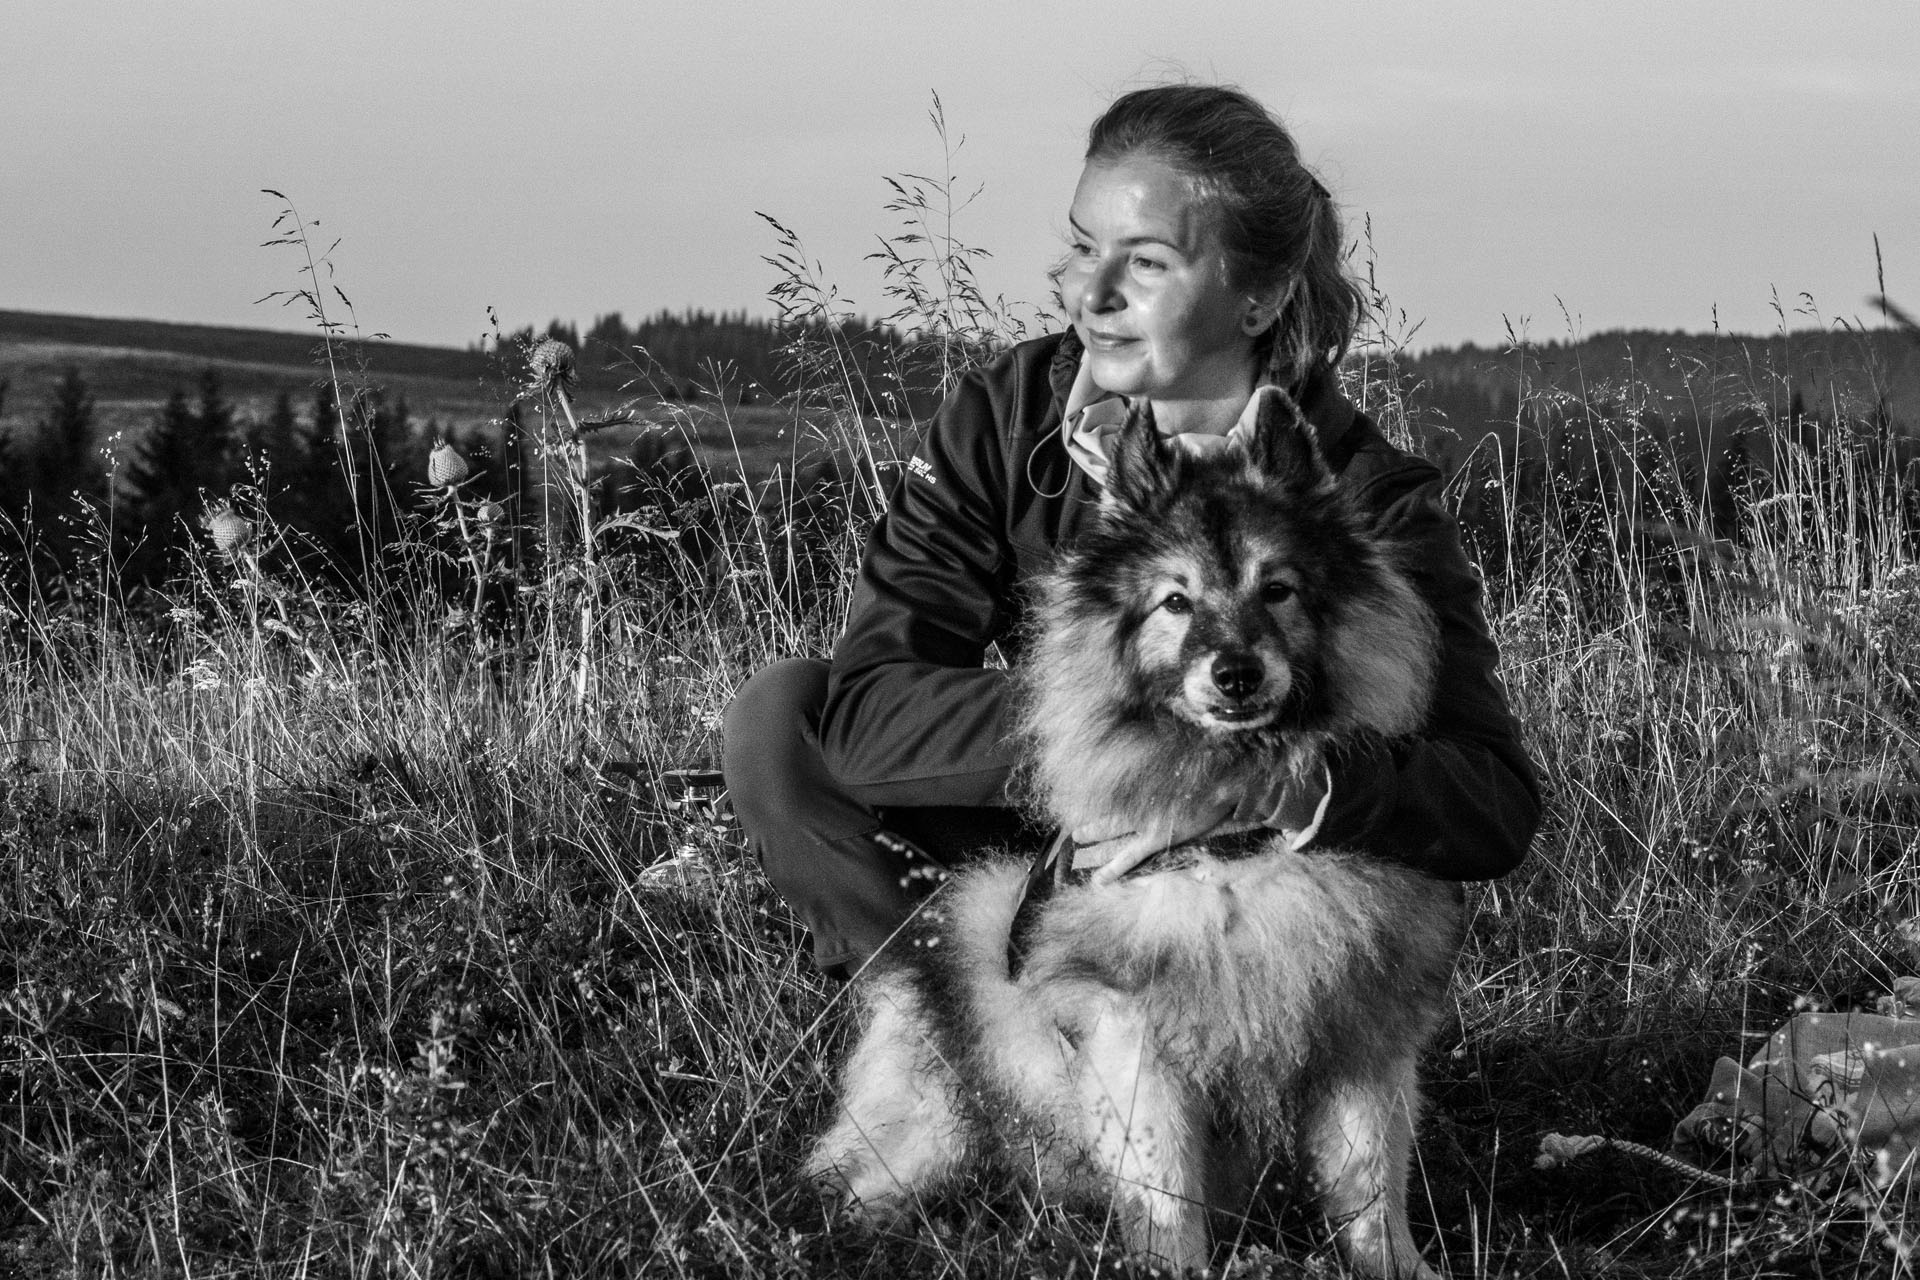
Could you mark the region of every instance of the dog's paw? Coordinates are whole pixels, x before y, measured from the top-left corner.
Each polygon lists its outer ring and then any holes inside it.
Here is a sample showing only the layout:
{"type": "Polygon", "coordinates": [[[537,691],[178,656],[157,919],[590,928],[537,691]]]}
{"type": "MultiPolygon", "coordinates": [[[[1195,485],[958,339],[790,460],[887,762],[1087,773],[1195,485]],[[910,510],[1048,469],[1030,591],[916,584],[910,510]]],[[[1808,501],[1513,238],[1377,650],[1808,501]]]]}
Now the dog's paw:
{"type": "Polygon", "coordinates": [[[856,1160],[828,1165],[811,1162],[805,1172],[809,1186],[819,1201],[827,1219],[878,1231],[899,1228],[909,1216],[906,1198],[884,1174],[865,1167],[866,1162],[856,1160]]]}

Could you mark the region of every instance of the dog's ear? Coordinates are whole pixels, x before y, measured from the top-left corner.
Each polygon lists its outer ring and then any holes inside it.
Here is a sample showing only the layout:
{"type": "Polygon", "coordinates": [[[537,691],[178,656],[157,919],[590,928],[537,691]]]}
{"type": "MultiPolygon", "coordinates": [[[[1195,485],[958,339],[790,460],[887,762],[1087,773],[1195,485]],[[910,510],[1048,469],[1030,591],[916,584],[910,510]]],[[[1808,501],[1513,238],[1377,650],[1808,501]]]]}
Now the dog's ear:
{"type": "Polygon", "coordinates": [[[1310,492],[1332,484],[1335,478],[1320,449],[1316,433],[1293,400],[1278,386],[1265,386],[1256,391],[1258,405],[1249,454],[1253,465],[1266,479],[1303,492],[1310,492]]]}
{"type": "Polygon", "coordinates": [[[1110,451],[1105,497],[1109,503],[1149,513],[1161,506],[1172,488],[1171,470],[1173,462],[1155,424],[1150,404],[1142,400],[1134,404],[1110,451]]]}

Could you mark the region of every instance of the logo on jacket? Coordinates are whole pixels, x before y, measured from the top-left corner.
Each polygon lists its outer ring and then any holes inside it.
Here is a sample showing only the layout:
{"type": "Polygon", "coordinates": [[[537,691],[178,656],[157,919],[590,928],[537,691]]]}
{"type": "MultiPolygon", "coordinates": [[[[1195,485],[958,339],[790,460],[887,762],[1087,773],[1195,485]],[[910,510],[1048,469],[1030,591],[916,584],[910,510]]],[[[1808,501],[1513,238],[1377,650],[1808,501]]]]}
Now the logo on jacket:
{"type": "Polygon", "coordinates": [[[930,464],[922,457],[916,455],[909,459],[907,466],[912,474],[930,484],[937,483],[930,464]]]}

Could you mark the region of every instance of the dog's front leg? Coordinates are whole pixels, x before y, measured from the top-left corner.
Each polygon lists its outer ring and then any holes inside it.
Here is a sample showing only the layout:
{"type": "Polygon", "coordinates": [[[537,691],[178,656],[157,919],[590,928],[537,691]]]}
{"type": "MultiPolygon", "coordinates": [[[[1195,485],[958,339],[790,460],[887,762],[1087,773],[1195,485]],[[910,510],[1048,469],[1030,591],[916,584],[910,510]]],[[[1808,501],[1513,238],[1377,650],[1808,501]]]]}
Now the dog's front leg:
{"type": "Polygon", "coordinates": [[[950,1175],[962,1152],[963,1134],[955,1108],[956,1078],[938,1054],[916,992],[904,972],[863,979],[865,1027],[844,1068],[840,1112],[833,1126],[818,1140],[803,1170],[824,1193],[846,1201],[847,1208],[877,1226],[902,1217],[913,1194],[933,1187],[950,1175]]]}
{"type": "Polygon", "coordinates": [[[1357,1272],[1396,1280],[1439,1280],[1422,1260],[1408,1229],[1406,1206],[1408,1168],[1413,1148],[1414,1119],[1419,1105],[1415,1055],[1408,1054],[1376,1078],[1345,1080],[1316,1099],[1306,1117],[1305,1154],[1318,1183],[1324,1212],[1336,1223],[1342,1255],[1357,1272]]]}
{"type": "Polygon", "coordinates": [[[1125,1230],[1131,1248],[1158,1256],[1179,1268],[1203,1268],[1208,1259],[1204,1196],[1204,1145],[1207,1133],[1206,1117],[1194,1090],[1165,1065],[1153,1043],[1140,1010],[1129,1002],[1114,999],[1102,1010],[1080,1044],[1077,1085],[1090,1130],[1090,1152],[1125,1213],[1125,1230]]]}

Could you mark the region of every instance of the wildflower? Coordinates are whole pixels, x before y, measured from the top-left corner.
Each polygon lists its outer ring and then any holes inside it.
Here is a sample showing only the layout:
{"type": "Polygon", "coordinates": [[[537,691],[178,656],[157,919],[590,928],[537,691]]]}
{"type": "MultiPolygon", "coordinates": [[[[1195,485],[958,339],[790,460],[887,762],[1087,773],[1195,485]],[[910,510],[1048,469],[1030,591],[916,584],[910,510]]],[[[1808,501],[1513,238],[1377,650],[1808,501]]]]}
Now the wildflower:
{"type": "Polygon", "coordinates": [[[254,538],[255,528],[252,522],[241,516],[227,503],[222,502],[209,509],[203,522],[218,549],[227,555],[235,555],[245,550],[254,538]]]}
{"type": "Polygon", "coordinates": [[[542,340],[533,346],[528,356],[531,387],[534,391],[544,394],[557,389],[564,391],[576,378],[574,354],[571,348],[564,343],[549,337],[542,340]]]}
{"type": "Polygon", "coordinates": [[[476,514],[478,521],[484,525],[495,525],[504,520],[506,513],[503,505],[494,501],[488,501],[480,506],[476,514]]]}
{"type": "Polygon", "coordinates": [[[451,487],[459,484],[469,476],[470,470],[468,463],[444,438],[435,444],[428,461],[428,479],[430,484],[436,487],[451,487]]]}

